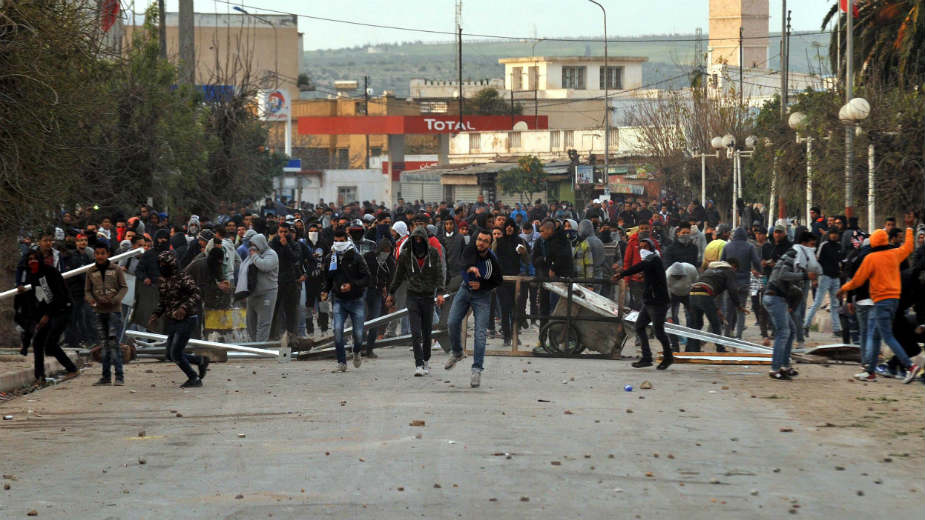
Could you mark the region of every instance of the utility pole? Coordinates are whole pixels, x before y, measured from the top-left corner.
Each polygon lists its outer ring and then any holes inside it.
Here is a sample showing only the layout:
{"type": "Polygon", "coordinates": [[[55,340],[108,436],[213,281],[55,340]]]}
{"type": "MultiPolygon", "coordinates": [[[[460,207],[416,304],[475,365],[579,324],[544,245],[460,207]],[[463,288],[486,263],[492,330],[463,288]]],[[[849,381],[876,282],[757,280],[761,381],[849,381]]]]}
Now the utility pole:
{"type": "Polygon", "coordinates": [[[158,0],[158,17],[159,49],[159,54],[162,59],[166,60],[167,56],[166,41],[166,15],[165,0],[158,0]]]}
{"type": "Polygon", "coordinates": [[[784,120],[786,118],[789,93],[787,74],[786,74],[788,57],[787,40],[787,24],[786,20],[787,12],[787,0],[782,0],[781,38],[780,49],[781,99],[781,119],[784,120]]]}
{"type": "Polygon", "coordinates": [[[194,16],[193,0],[179,0],[178,21],[179,53],[179,82],[190,86],[195,85],[195,74],[196,68],[195,64],[194,21],[194,16]]]}
{"type": "MultiPolygon", "coordinates": [[[[854,126],[847,126],[845,130],[845,177],[844,181],[845,187],[844,195],[845,201],[845,214],[849,219],[854,215],[853,198],[853,148],[854,126]]],[[[852,99],[853,92],[853,18],[854,0],[847,0],[846,25],[846,69],[845,83],[846,103],[852,99]]]]}
{"type": "Polygon", "coordinates": [[[513,72],[512,75],[511,81],[510,102],[510,114],[512,129],[515,122],[514,105],[514,97],[513,72]]]}
{"type": "Polygon", "coordinates": [[[463,95],[462,72],[462,27],[458,26],[458,60],[459,64],[458,71],[458,101],[459,123],[459,129],[463,128],[463,95]]]}
{"type": "Polygon", "coordinates": [[[743,104],[744,84],[744,60],[743,37],[743,27],[740,25],[739,34],[739,87],[738,85],[739,93],[739,111],[742,111],[743,104]]]}
{"type": "Polygon", "coordinates": [[[609,95],[609,81],[610,73],[608,63],[607,19],[606,10],[603,5],[595,0],[588,0],[601,8],[603,15],[603,25],[604,33],[603,37],[604,55],[604,75],[603,73],[604,84],[603,88],[604,92],[604,168],[603,179],[604,191],[603,195],[605,199],[610,199],[609,178],[609,134],[610,118],[609,95]]]}
{"type": "MultiPolygon", "coordinates": [[[[368,75],[364,77],[364,116],[369,116],[369,98],[368,75]]],[[[365,168],[369,170],[370,164],[370,160],[369,153],[370,155],[369,140],[369,134],[365,134],[365,168]]]]}

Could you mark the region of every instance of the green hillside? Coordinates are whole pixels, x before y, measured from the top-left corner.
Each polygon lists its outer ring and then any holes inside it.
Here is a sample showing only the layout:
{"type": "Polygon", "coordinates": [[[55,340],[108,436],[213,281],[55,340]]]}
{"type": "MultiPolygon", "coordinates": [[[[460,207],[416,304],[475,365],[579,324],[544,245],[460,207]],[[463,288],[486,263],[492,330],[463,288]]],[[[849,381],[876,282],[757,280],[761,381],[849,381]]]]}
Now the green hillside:
{"type": "MultiPolygon", "coordinates": [[[[410,79],[452,80],[456,77],[455,61],[456,51],[455,43],[426,43],[418,41],[382,45],[306,51],[303,56],[305,69],[322,94],[331,90],[335,80],[361,80],[367,74],[376,95],[387,89],[399,97],[408,97],[410,79]]],[[[680,87],[686,83],[683,79],[666,81],[689,70],[694,60],[696,44],[694,34],[682,35],[658,35],[629,38],[611,37],[622,41],[607,46],[611,56],[644,56],[650,59],[644,66],[643,79],[645,84],[656,84],[660,87],[680,87]]],[[[503,66],[497,63],[499,58],[507,57],[530,56],[534,41],[463,41],[463,80],[499,79],[503,74],[503,66]]],[[[827,51],[829,38],[828,34],[796,33],[791,37],[791,70],[797,72],[828,73],[827,51]]],[[[536,56],[603,55],[603,46],[599,43],[568,42],[544,40],[535,45],[536,56]]],[[[769,47],[771,56],[768,63],[769,68],[778,69],[779,36],[771,36],[769,47]]]]}

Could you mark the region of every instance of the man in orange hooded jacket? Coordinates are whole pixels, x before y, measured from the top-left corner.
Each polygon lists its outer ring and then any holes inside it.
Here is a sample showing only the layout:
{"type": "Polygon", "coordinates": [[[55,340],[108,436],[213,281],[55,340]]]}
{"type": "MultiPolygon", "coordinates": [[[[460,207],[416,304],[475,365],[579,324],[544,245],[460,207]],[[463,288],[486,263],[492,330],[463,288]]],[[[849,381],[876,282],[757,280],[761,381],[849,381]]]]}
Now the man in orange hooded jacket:
{"type": "Polygon", "coordinates": [[[874,302],[874,307],[870,313],[866,336],[863,340],[862,357],[866,366],[866,371],[856,374],[854,378],[865,381],[876,381],[875,369],[878,362],[881,338],[887,343],[907,373],[905,383],[911,382],[918,371],[918,366],[914,365],[892,333],[892,324],[901,293],[901,281],[900,264],[912,253],[914,246],[914,234],[912,223],[907,218],[904,244],[898,248],[892,248],[889,244],[887,231],[880,229],[876,231],[870,237],[871,252],[865,257],[853,278],[842,286],[837,296],[841,297],[845,292],[859,287],[869,280],[871,298],[874,302]]]}

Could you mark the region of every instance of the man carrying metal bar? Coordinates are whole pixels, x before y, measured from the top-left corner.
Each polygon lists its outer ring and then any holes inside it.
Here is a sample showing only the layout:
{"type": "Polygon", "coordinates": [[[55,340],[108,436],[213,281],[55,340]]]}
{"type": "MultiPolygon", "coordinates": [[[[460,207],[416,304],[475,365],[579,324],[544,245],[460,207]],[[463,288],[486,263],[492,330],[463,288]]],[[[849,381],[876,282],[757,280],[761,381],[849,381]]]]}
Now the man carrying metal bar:
{"type": "Polygon", "coordinates": [[[394,294],[403,283],[407,280],[407,307],[410,324],[415,365],[414,377],[428,376],[430,369],[429,362],[431,355],[431,334],[433,326],[434,302],[435,295],[440,306],[445,302],[441,293],[444,285],[444,273],[439,252],[428,244],[427,232],[422,228],[416,228],[411,232],[410,247],[405,248],[399,256],[394,276],[389,287],[388,306],[394,305],[394,294]]]}
{"type": "Polygon", "coordinates": [[[663,346],[663,359],[657,367],[658,370],[666,370],[673,362],[673,356],[669,340],[665,332],[664,325],[669,304],[669,299],[665,269],[653,240],[649,238],[641,238],[639,242],[639,254],[641,261],[624,270],[620,270],[619,266],[614,265],[614,269],[617,273],[614,277],[615,282],[625,277],[641,273],[643,277],[642,306],[635,323],[636,334],[639,339],[642,355],[640,360],[632,363],[633,368],[652,367],[652,356],[646,331],[647,325],[651,322],[655,336],[663,346]]]}

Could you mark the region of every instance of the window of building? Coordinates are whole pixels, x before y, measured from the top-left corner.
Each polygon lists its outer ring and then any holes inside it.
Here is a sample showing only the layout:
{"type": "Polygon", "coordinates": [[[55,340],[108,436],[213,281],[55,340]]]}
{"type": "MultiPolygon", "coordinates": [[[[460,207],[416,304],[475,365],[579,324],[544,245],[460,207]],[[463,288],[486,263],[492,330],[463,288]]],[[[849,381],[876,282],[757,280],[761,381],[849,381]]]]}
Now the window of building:
{"type": "Polygon", "coordinates": [[[608,66],[606,69],[602,66],[600,69],[600,88],[603,89],[605,84],[605,70],[607,71],[606,84],[608,89],[622,90],[622,79],[624,67],[620,66],[608,66]]]}
{"type": "Polygon", "coordinates": [[[509,138],[510,146],[513,148],[521,148],[521,132],[509,132],[509,138]]]}
{"type": "Polygon", "coordinates": [[[375,146],[370,148],[370,157],[379,157],[382,153],[382,147],[379,146],[375,146]]]}
{"type": "Polygon", "coordinates": [[[512,67],[512,89],[516,91],[523,89],[522,80],[522,74],[523,70],[522,67],[512,67]]]}
{"type": "Polygon", "coordinates": [[[567,130],[563,133],[565,134],[564,139],[565,141],[564,146],[567,148],[574,148],[574,130],[567,130]]]}
{"type": "Polygon", "coordinates": [[[346,148],[337,148],[336,164],[335,168],[340,169],[346,169],[350,168],[349,154],[349,150],[346,148]]]}
{"type": "Polygon", "coordinates": [[[528,90],[536,90],[538,87],[538,76],[539,68],[536,66],[532,66],[528,68],[528,90]]]}
{"type": "Polygon", "coordinates": [[[481,134],[477,133],[469,133],[469,153],[476,153],[480,151],[481,138],[481,134]]]}
{"type": "Polygon", "coordinates": [[[610,128],[608,136],[608,143],[611,150],[618,148],[619,144],[619,130],[616,128],[610,128]]]}
{"type": "Polygon", "coordinates": [[[557,130],[552,130],[554,131],[550,131],[550,146],[551,150],[556,150],[561,148],[561,131],[557,130]]]}
{"type": "Polygon", "coordinates": [[[338,205],[342,205],[349,204],[354,202],[358,202],[357,197],[357,186],[338,186],[338,205]]]}
{"type": "Polygon", "coordinates": [[[562,66],[562,88],[569,89],[576,89],[580,90],[586,88],[585,83],[585,73],[586,67],[580,66],[562,66]]]}

